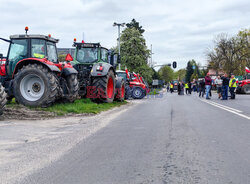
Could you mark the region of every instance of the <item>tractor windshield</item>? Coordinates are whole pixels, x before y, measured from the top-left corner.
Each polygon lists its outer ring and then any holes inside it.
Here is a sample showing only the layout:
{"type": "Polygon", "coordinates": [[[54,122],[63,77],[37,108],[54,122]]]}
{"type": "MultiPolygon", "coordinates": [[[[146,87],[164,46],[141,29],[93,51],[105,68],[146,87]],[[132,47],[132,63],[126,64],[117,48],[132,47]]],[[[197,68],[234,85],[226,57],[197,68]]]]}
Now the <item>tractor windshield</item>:
{"type": "Polygon", "coordinates": [[[127,80],[127,74],[123,72],[118,72],[117,75],[119,77],[121,77],[125,80],[127,80]]]}
{"type": "Polygon", "coordinates": [[[12,40],[12,42],[10,46],[9,54],[8,58],[11,62],[15,63],[19,61],[28,57],[28,40],[23,40],[20,39],[16,40],[12,40]]]}
{"type": "Polygon", "coordinates": [[[47,50],[48,60],[54,62],[55,64],[58,60],[57,53],[57,51],[55,43],[49,42],[47,42],[47,50]]]}
{"type": "Polygon", "coordinates": [[[76,59],[78,59],[76,60],[82,63],[92,63],[96,61],[97,61],[98,57],[98,49],[96,48],[80,48],[77,53],[76,59]]]}

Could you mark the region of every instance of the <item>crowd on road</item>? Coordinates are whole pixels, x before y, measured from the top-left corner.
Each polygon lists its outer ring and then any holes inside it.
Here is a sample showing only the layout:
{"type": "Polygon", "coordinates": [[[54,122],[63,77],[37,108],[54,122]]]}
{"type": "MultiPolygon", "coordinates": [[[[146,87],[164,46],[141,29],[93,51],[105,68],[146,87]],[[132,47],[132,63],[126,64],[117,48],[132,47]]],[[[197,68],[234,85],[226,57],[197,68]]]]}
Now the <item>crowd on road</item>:
{"type": "MultiPolygon", "coordinates": [[[[235,99],[236,93],[237,82],[235,77],[232,73],[230,78],[229,79],[226,73],[222,76],[218,76],[214,79],[213,80],[208,72],[204,79],[195,80],[192,82],[186,82],[186,83],[181,81],[177,84],[178,86],[177,87],[178,95],[184,95],[184,90],[186,95],[191,95],[193,91],[194,92],[197,92],[199,95],[199,97],[204,97],[204,95],[207,100],[211,99],[212,93],[211,91],[213,86],[216,88],[218,95],[218,99],[224,100],[228,100],[228,98],[235,99]],[[230,91],[230,95],[229,97],[229,93],[230,91]]],[[[167,91],[170,91],[172,94],[174,91],[174,84],[170,82],[167,86],[167,91]]]]}

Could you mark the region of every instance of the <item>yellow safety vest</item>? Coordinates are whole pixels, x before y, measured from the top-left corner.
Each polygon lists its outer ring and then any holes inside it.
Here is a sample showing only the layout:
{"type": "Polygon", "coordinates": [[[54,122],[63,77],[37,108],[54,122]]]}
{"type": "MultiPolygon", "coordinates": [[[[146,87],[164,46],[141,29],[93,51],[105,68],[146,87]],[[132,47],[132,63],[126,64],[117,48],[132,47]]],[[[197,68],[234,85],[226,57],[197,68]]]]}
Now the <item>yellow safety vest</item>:
{"type": "Polygon", "coordinates": [[[43,54],[33,53],[34,57],[37,58],[43,59],[45,56],[43,54]]]}
{"type": "Polygon", "coordinates": [[[173,84],[172,85],[171,83],[170,88],[173,88],[173,84]]]}
{"type": "Polygon", "coordinates": [[[229,87],[233,87],[237,87],[236,80],[235,78],[231,79],[230,78],[229,87]],[[235,80],[235,84],[234,82],[233,86],[232,85],[232,81],[235,80]]]}
{"type": "Polygon", "coordinates": [[[186,83],[185,86],[185,88],[189,88],[188,83],[186,83]]]}

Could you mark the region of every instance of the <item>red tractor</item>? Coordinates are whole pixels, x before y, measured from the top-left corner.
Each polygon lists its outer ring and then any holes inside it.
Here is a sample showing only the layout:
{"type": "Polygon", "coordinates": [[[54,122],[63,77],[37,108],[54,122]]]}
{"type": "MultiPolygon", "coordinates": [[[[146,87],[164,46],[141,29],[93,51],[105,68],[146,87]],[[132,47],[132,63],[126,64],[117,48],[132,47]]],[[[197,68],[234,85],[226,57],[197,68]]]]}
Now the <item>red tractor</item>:
{"type": "Polygon", "coordinates": [[[124,78],[125,81],[128,81],[126,82],[125,91],[125,97],[128,98],[131,96],[132,98],[137,99],[141,99],[145,97],[149,92],[150,91],[148,86],[147,84],[142,77],[139,76],[139,74],[135,74],[133,71],[133,73],[129,73],[128,70],[124,71],[120,70],[121,71],[117,71],[117,75],[124,78]]]}
{"type": "Polygon", "coordinates": [[[77,98],[79,87],[77,77],[77,72],[69,62],[58,62],[56,43],[60,40],[51,37],[51,35],[46,36],[42,35],[27,35],[28,27],[25,28],[26,34],[10,36],[10,40],[1,38],[0,39],[9,43],[8,55],[4,61],[3,58],[0,67],[0,79],[8,95],[9,100],[15,97],[17,102],[26,106],[37,107],[45,107],[50,105],[57,99],[61,99],[72,102],[77,98]]]}
{"type": "Polygon", "coordinates": [[[239,81],[238,84],[236,91],[238,93],[250,94],[250,74],[249,74],[247,75],[246,75],[244,80],[239,81]]]}

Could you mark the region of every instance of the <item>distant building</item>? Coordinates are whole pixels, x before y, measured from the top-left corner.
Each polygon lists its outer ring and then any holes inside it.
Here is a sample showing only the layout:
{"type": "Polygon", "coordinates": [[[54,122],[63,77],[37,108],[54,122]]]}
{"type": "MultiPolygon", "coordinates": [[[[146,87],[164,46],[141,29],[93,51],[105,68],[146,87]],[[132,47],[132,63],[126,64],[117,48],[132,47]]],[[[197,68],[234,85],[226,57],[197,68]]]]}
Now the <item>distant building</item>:
{"type": "Polygon", "coordinates": [[[65,55],[69,53],[71,56],[74,56],[75,50],[75,48],[57,48],[58,55],[65,55]]]}

